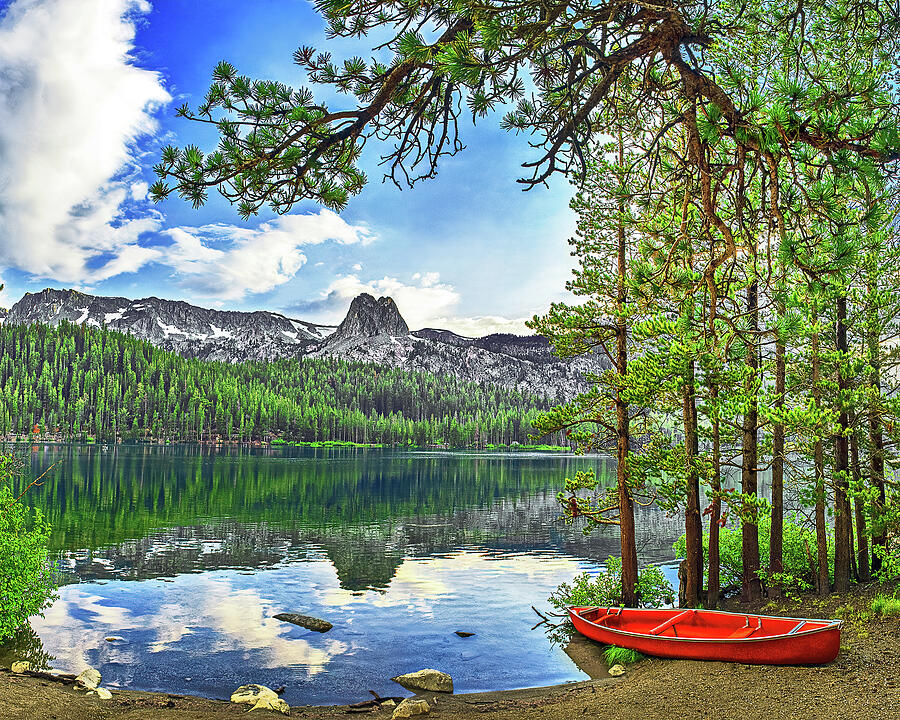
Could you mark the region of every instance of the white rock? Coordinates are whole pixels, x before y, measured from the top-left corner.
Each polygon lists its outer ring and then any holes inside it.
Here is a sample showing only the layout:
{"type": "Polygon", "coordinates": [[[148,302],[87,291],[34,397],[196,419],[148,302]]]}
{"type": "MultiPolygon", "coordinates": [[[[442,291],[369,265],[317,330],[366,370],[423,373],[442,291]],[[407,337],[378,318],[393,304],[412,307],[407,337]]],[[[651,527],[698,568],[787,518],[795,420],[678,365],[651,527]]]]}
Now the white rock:
{"type": "Polygon", "coordinates": [[[611,667],[610,666],[608,673],[612,676],[616,677],[624,675],[626,672],[625,668],[621,664],[617,664],[611,667]]]}
{"type": "Polygon", "coordinates": [[[383,707],[394,707],[398,704],[392,699],[389,699],[381,703],[382,708],[383,707]]]}
{"type": "Polygon", "coordinates": [[[75,681],[78,686],[89,689],[96,689],[101,680],[101,675],[99,671],[91,667],[88,667],[77,676],[75,681]]]}
{"type": "Polygon", "coordinates": [[[236,703],[243,703],[250,704],[255,706],[260,700],[268,700],[273,701],[279,699],[277,694],[268,687],[256,684],[249,684],[240,687],[231,694],[230,701],[236,703]]]}
{"type": "Polygon", "coordinates": [[[98,687],[93,690],[88,691],[88,694],[95,694],[102,700],[108,700],[112,698],[112,693],[107,689],[102,687],[98,687]]]}
{"type": "Polygon", "coordinates": [[[438,670],[430,669],[423,669],[416,672],[393,677],[392,680],[404,686],[409,688],[432,692],[442,692],[453,693],[453,682],[451,676],[438,670]]]}
{"type": "Polygon", "coordinates": [[[266,696],[260,698],[250,710],[250,711],[261,710],[267,710],[279,712],[285,715],[290,715],[290,707],[283,699],[276,697],[273,699],[266,696]]]}
{"type": "Polygon", "coordinates": [[[32,670],[32,666],[30,662],[26,661],[17,661],[12,663],[11,670],[14,673],[24,673],[32,670]]]}
{"type": "Polygon", "coordinates": [[[418,715],[430,713],[430,707],[426,700],[406,698],[397,706],[392,715],[392,720],[399,718],[406,718],[418,715]]]}

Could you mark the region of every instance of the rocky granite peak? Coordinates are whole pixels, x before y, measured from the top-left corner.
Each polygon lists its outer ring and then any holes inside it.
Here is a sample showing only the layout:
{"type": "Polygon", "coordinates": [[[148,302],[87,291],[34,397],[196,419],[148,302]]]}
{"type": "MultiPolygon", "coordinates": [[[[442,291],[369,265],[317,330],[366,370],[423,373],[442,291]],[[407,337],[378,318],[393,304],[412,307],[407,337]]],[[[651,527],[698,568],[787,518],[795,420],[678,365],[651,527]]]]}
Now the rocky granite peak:
{"type": "Polygon", "coordinates": [[[363,293],[356,297],[351,303],[346,316],[334,334],[338,337],[373,337],[381,335],[392,336],[405,336],[409,334],[409,327],[401,315],[394,300],[390,297],[381,297],[377,299],[367,293],[363,293]]]}

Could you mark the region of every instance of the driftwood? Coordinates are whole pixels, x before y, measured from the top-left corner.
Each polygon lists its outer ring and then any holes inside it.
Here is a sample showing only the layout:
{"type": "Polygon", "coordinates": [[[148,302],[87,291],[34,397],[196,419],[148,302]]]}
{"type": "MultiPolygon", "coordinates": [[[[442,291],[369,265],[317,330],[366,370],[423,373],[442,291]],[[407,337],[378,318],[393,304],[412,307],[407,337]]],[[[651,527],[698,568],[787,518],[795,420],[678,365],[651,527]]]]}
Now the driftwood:
{"type": "Polygon", "coordinates": [[[68,685],[74,684],[77,676],[73,674],[63,673],[52,673],[41,671],[29,670],[19,673],[14,673],[9,669],[3,668],[4,671],[11,674],[56,682],[68,685]]]}
{"type": "Polygon", "coordinates": [[[390,696],[384,697],[379,695],[373,690],[367,691],[374,696],[373,699],[350,704],[348,706],[347,713],[353,713],[370,712],[380,708],[381,704],[388,701],[392,701],[399,704],[405,698],[397,696],[390,696]]]}

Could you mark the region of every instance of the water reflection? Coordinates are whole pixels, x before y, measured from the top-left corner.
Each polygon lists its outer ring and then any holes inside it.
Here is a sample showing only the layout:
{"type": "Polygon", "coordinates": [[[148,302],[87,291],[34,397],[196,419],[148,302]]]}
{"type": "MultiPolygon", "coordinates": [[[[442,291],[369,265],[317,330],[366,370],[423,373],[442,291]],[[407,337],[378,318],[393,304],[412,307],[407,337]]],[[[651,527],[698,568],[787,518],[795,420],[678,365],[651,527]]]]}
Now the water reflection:
{"type": "MultiPolygon", "coordinates": [[[[70,580],[53,607],[32,625],[58,668],[79,672],[86,665],[99,667],[108,685],[225,697],[237,686],[249,682],[289,686],[285,698],[293,704],[343,702],[366,698],[368,690],[397,695],[390,676],[432,665],[453,673],[458,689],[471,691],[545,684],[585,677],[559,647],[552,647],[540,631],[528,632],[536,620],[530,606],[544,604],[550,591],[582,570],[593,570],[619,547],[617,528],[584,536],[579,528],[560,524],[555,494],[562,478],[588,466],[611,479],[612,466],[602,459],[547,455],[415,453],[347,450],[208,451],[190,447],[94,447],[40,446],[30,454],[35,470],[62,460],[43,485],[26,496],[54,522],[53,545],[70,580]],[[325,636],[274,620],[273,615],[286,611],[315,615],[335,623],[325,636]],[[477,633],[464,640],[453,634],[456,629],[477,633]]],[[[668,559],[682,522],[649,507],[638,511],[638,542],[646,561],[668,559]]]]}

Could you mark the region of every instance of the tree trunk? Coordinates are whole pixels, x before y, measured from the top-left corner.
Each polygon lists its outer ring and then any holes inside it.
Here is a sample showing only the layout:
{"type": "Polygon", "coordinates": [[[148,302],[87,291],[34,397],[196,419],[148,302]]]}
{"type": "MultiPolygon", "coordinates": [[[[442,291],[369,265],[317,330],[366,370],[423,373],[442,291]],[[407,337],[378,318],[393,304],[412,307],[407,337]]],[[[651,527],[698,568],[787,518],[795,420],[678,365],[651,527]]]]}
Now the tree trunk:
{"type": "MultiPolygon", "coordinates": [[[[822,440],[816,439],[814,446],[815,500],[815,522],[817,545],[817,590],[819,595],[824,596],[829,595],[830,585],[830,579],[828,565],[827,530],[825,518],[824,450],[822,440]]],[[[817,409],[821,407],[821,360],[819,354],[819,339],[818,330],[814,330],[811,340],[812,370],[812,392],[815,405],[817,409]]]]}
{"type": "MultiPolygon", "coordinates": [[[[758,329],[758,284],[755,278],[747,288],[747,307],[750,324],[748,331],[752,339],[746,343],[746,362],[751,371],[745,384],[749,407],[744,415],[743,428],[742,479],[742,492],[745,496],[756,496],[758,483],[758,404],[753,387],[757,378],[759,368],[758,343],[756,336],[758,329]]],[[[754,510],[751,516],[742,520],[742,601],[747,602],[758,600],[763,593],[759,575],[760,563],[758,529],[758,522],[754,510]]]]}
{"type": "MultiPolygon", "coordinates": [[[[769,594],[774,597],[781,596],[781,583],[771,578],[774,574],[783,572],[783,515],[785,426],[781,423],[775,423],[773,427],[773,448],[771,494],[771,517],[769,567],[769,594]]],[[[786,347],[779,330],[775,348],[775,385],[776,393],[775,406],[780,410],[784,406],[786,366],[786,347]]],[[[779,315],[783,314],[783,308],[779,303],[779,315]]]]}
{"type": "MultiPolygon", "coordinates": [[[[877,399],[880,395],[880,360],[881,352],[877,330],[878,324],[877,310],[868,310],[866,338],[868,349],[868,362],[872,369],[869,380],[870,398],[868,410],[870,449],[870,482],[877,491],[877,495],[873,502],[872,512],[873,524],[871,573],[881,570],[882,560],[873,552],[876,547],[887,548],[886,526],[881,517],[886,505],[883,429],[877,399]]],[[[868,285],[869,296],[873,296],[877,292],[873,282],[870,278],[868,285]]]]}
{"type": "Polygon", "coordinates": [[[850,585],[850,507],[847,493],[849,469],[849,441],[846,431],[849,425],[849,417],[845,406],[847,401],[845,395],[848,390],[848,381],[843,368],[843,360],[848,350],[846,324],[846,298],[840,295],[836,302],[836,348],[840,355],[837,372],[838,401],[839,405],[838,432],[834,437],[835,453],[834,480],[835,514],[835,547],[834,592],[847,593],[850,585]]]}
{"type": "MultiPolygon", "coordinates": [[[[636,546],[634,507],[629,480],[628,457],[630,446],[630,428],[627,403],[622,399],[621,389],[616,392],[617,452],[617,486],[620,526],[620,538],[622,569],[622,596],[624,604],[629,607],[637,607],[639,600],[637,594],[638,564],[636,546]]],[[[624,200],[619,199],[619,219],[617,231],[617,301],[616,334],[616,372],[623,379],[627,373],[627,330],[625,314],[625,307],[627,300],[626,284],[627,272],[626,239],[624,224],[624,200]]],[[[621,134],[619,140],[619,167],[624,166],[624,152],[621,134]]]]}
{"type": "Polygon", "coordinates": [[[857,491],[854,497],[854,501],[856,528],[856,553],[857,577],[860,582],[867,582],[871,580],[868,541],[864,502],[858,491],[861,487],[861,481],[859,451],[859,441],[855,432],[850,439],[851,465],[853,484],[857,491]]]}
{"type": "Polygon", "coordinates": [[[683,391],[683,417],[685,436],[687,496],[685,514],[686,543],[684,603],[688,607],[695,607],[702,602],[703,570],[702,526],[700,510],[699,478],[695,465],[698,449],[697,416],[695,392],[695,376],[693,360],[689,360],[686,370],[683,391]]]}
{"type": "Polygon", "coordinates": [[[719,524],[721,517],[721,498],[717,495],[721,488],[720,477],[721,470],[720,429],[718,413],[718,395],[719,389],[717,380],[709,379],[709,388],[712,407],[712,421],[711,425],[713,476],[711,482],[711,487],[713,498],[711,505],[709,537],[708,566],[707,608],[715,609],[718,603],[720,588],[719,524]]]}

